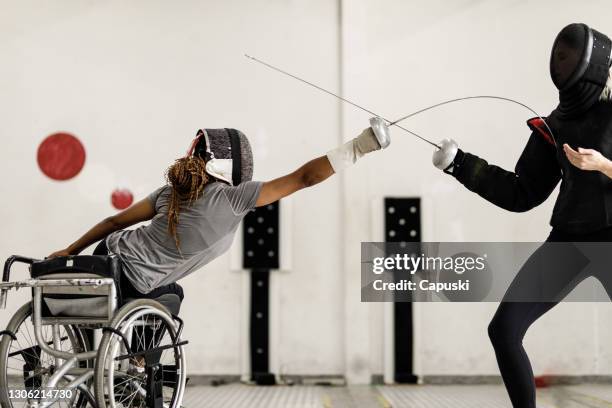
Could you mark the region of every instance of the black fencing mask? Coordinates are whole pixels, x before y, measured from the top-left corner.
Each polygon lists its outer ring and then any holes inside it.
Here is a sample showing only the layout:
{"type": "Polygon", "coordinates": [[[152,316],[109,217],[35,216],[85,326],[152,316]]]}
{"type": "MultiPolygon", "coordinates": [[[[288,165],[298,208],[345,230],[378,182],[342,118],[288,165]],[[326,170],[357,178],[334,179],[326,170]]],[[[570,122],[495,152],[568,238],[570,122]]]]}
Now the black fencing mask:
{"type": "Polygon", "coordinates": [[[583,113],[598,101],[608,79],[611,62],[612,42],[607,36],[583,24],[570,24],[559,33],[553,45],[550,62],[550,72],[553,82],[558,89],[560,102],[558,110],[562,116],[572,117],[583,113]]]}

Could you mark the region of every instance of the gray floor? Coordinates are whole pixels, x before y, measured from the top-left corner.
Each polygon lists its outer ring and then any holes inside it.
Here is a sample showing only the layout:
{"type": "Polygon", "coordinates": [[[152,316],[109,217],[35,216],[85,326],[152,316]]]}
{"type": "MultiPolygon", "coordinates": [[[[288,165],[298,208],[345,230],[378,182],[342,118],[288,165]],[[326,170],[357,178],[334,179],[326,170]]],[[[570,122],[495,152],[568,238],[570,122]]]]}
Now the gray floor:
{"type": "MultiPolygon", "coordinates": [[[[403,408],[465,408],[469,407],[510,408],[510,404],[502,386],[492,385],[450,385],[384,386],[374,387],[362,386],[340,387],[288,386],[260,387],[235,384],[215,387],[205,386],[188,386],[183,406],[187,408],[207,407],[256,408],[403,408]]],[[[578,386],[559,386],[538,390],[538,408],[612,408],[612,385],[580,385],[578,386]]]]}

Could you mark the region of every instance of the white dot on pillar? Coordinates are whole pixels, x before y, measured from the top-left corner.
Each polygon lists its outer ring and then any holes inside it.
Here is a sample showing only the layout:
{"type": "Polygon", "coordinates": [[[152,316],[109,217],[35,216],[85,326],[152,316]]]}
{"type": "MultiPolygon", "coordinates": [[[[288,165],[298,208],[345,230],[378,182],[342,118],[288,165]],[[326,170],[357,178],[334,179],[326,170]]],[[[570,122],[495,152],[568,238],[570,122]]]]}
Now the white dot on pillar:
{"type": "Polygon", "coordinates": [[[263,245],[264,244],[264,240],[260,238],[261,239],[257,239],[259,240],[257,241],[259,245],[263,245]]]}
{"type": "Polygon", "coordinates": [[[256,350],[258,354],[262,354],[263,353],[263,349],[259,348],[256,349],[258,350],[256,350]]]}
{"type": "Polygon", "coordinates": [[[414,213],[413,214],[417,212],[417,208],[415,206],[411,206],[410,209],[410,213],[414,213]]]}
{"type": "Polygon", "coordinates": [[[395,208],[393,207],[389,207],[388,209],[388,213],[392,214],[395,213],[395,208]]]}
{"type": "Polygon", "coordinates": [[[253,251],[247,251],[247,255],[248,257],[252,257],[253,255],[253,251]]]}
{"type": "Polygon", "coordinates": [[[271,234],[275,231],[274,230],[272,227],[269,227],[267,230],[268,233],[271,234]]]}
{"type": "Polygon", "coordinates": [[[256,315],[256,317],[259,319],[263,317],[261,316],[263,316],[261,312],[257,312],[256,315]]]}
{"type": "Polygon", "coordinates": [[[402,218],[400,219],[399,220],[399,225],[404,225],[406,224],[406,220],[402,218]]]}
{"type": "Polygon", "coordinates": [[[413,237],[414,237],[418,234],[417,233],[415,230],[411,230],[410,232],[410,236],[413,237]]]}
{"type": "Polygon", "coordinates": [[[273,205],[269,205],[268,204],[267,209],[271,211],[272,209],[273,211],[274,207],[273,205]]]}
{"type": "Polygon", "coordinates": [[[396,233],[394,230],[390,230],[389,232],[389,236],[391,237],[395,237],[396,233]]]}
{"type": "Polygon", "coordinates": [[[258,287],[262,287],[263,286],[263,282],[261,281],[257,281],[257,285],[258,287]]]}
{"type": "Polygon", "coordinates": [[[269,257],[273,257],[275,253],[273,252],[275,251],[269,251],[268,254],[269,257]]]}
{"type": "Polygon", "coordinates": [[[250,234],[254,233],[254,229],[253,227],[249,227],[247,230],[248,233],[250,234]]]}
{"type": "Polygon", "coordinates": [[[257,220],[258,223],[263,223],[264,219],[263,217],[258,217],[257,220]]]}
{"type": "Polygon", "coordinates": [[[402,242],[404,241],[400,242],[400,247],[405,248],[407,246],[406,242],[402,242]]]}

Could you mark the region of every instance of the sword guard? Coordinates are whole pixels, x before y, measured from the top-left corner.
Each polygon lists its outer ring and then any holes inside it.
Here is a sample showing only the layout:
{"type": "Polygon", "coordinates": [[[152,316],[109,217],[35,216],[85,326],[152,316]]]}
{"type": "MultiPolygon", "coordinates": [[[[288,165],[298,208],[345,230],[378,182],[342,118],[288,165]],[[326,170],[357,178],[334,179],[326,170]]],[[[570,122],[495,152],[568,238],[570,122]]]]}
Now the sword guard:
{"type": "Polygon", "coordinates": [[[384,119],[377,117],[372,117],[369,122],[375,136],[381,148],[384,149],[390,145],[391,141],[389,129],[384,119]]]}

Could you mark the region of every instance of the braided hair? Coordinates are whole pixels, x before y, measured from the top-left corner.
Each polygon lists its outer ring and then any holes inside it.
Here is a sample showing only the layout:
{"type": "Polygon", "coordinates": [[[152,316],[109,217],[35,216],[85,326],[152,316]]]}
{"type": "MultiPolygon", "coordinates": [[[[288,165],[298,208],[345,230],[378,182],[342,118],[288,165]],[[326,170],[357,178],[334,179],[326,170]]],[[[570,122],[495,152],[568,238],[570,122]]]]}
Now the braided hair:
{"type": "Polygon", "coordinates": [[[177,233],[177,226],[179,219],[180,208],[185,203],[189,206],[196,200],[201,197],[205,186],[210,180],[205,170],[206,164],[202,158],[197,156],[188,156],[176,160],[166,171],[166,179],[172,189],[168,212],[168,232],[174,239],[178,250],[180,251],[180,242],[177,233]]]}

